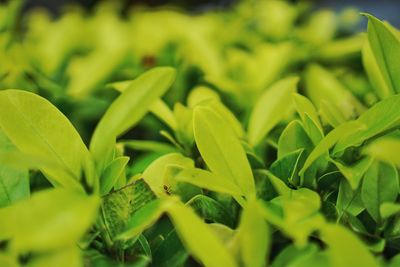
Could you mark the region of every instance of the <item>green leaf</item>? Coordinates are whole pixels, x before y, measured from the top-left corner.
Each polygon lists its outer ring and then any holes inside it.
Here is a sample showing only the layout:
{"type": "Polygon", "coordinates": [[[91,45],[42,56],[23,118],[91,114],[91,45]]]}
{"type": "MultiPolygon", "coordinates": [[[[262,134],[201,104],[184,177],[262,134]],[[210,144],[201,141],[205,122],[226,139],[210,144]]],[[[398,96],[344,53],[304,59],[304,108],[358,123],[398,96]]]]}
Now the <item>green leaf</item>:
{"type": "Polygon", "coordinates": [[[217,267],[225,266],[228,267],[233,267],[237,265],[225,246],[222,243],[212,232],[210,228],[197,217],[193,210],[179,202],[175,202],[167,207],[167,211],[175,227],[177,232],[186,248],[193,257],[201,262],[204,266],[217,267]]]}
{"type": "Polygon", "coordinates": [[[185,147],[191,147],[194,141],[193,124],[193,111],[179,103],[174,104],[174,115],[177,121],[176,137],[179,142],[185,147]]]}
{"type": "Polygon", "coordinates": [[[347,180],[349,183],[352,189],[355,190],[358,186],[363,176],[368,169],[372,163],[373,160],[369,157],[365,157],[357,162],[350,166],[345,165],[338,161],[331,159],[331,162],[335,164],[335,165],[340,171],[347,180]]]}
{"type": "Polygon", "coordinates": [[[306,113],[322,133],[322,127],[319,119],[318,114],[314,106],[309,99],[304,96],[300,95],[301,94],[294,93],[293,96],[294,105],[295,105],[297,111],[303,122],[306,120],[306,113]]]}
{"type": "Polygon", "coordinates": [[[300,164],[303,162],[305,157],[303,155],[305,149],[300,149],[295,151],[294,151],[277,160],[271,165],[270,170],[274,175],[278,177],[283,181],[292,185],[299,185],[298,173],[300,164]]]}
{"type": "Polygon", "coordinates": [[[62,267],[80,267],[83,263],[81,254],[79,248],[75,246],[64,248],[64,249],[48,253],[35,257],[29,262],[28,267],[51,267],[55,266],[62,267]]]}
{"type": "Polygon", "coordinates": [[[164,187],[165,183],[165,176],[167,172],[167,168],[170,166],[179,166],[183,168],[194,168],[194,163],[191,159],[184,156],[178,153],[171,153],[163,156],[159,157],[149,165],[143,173],[142,177],[148,184],[154,193],[158,196],[165,196],[166,194],[164,187]]]}
{"type": "Polygon", "coordinates": [[[335,128],[342,124],[346,122],[346,119],[339,109],[332,103],[324,100],[322,100],[320,104],[320,111],[322,119],[324,120],[333,127],[335,128]]]}
{"type": "Polygon", "coordinates": [[[352,266],[375,267],[379,266],[366,246],[351,232],[345,228],[339,225],[327,224],[321,231],[321,235],[322,239],[328,246],[328,254],[330,261],[332,267],[345,267],[352,266]]]}
{"type": "Polygon", "coordinates": [[[5,90],[0,92],[0,126],[9,139],[12,141],[19,150],[33,157],[43,158],[57,163],[58,167],[43,167],[42,170],[54,185],[68,188],[83,189],[79,183],[82,168],[88,159],[88,151],[81,138],[68,119],[55,107],[50,102],[39,96],[25,91],[13,90],[5,90]]]}
{"type": "MultiPolygon", "coordinates": [[[[16,168],[10,167],[6,165],[0,164],[0,208],[6,206],[10,205],[19,200],[29,197],[30,193],[29,177],[28,172],[25,168],[16,168]]],[[[10,142],[0,129],[0,163],[2,163],[1,157],[4,152],[13,151],[16,149],[10,142]]]]}
{"type": "Polygon", "coordinates": [[[381,218],[379,210],[381,205],[385,202],[394,202],[398,196],[399,188],[399,180],[398,173],[395,167],[386,163],[374,162],[370,167],[366,173],[364,177],[362,186],[361,191],[361,197],[366,209],[376,222],[380,222],[381,218]]]}
{"type": "Polygon", "coordinates": [[[0,208],[6,206],[13,204],[15,202],[29,197],[30,193],[28,172],[25,170],[18,170],[14,169],[4,166],[0,166],[0,208]]]}
{"type": "MultiPolygon", "coordinates": [[[[82,98],[86,97],[109,77],[122,61],[126,53],[126,44],[120,41],[116,46],[108,47],[99,47],[93,51],[93,52],[70,65],[68,72],[70,79],[66,90],[70,96],[82,98]]],[[[112,40],[112,36],[108,38],[112,40]]]]}
{"type": "Polygon", "coordinates": [[[266,220],[277,226],[282,231],[287,235],[292,238],[297,246],[302,246],[306,245],[309,236],[315,231],[319,229],[326,222],[322,215],[317,213],[321,206],[320,198],[318,194],[311,190],[304,188],[297,190],[292,190],[288,188],[288,193],[275,198],[269,203],[262,205],[263,209],[262,213],[266,220]]]}
{"type": "Polygon", "coordinates": [[[125,231],[130,218],[138,211],[147,204],[154,200],[155,196],[147,184],[141,179],[129,184],[118,190],[114,191],[103,197],[102,210],[102,215],[104,219],[106,234],[110,236],[113,241],[117,235],[125,231]]]}
{"type": "MultiPolygon", "coordinates": [[[[158,99],[150,106],[149,111],[151,112],[158,118],[171,128],[175,130],[177,126],[176,125],[176,120],[171,110],[168,106],[163,100],[159,99],[158,99]]],[[[131,86],[133,80],[129,80],[127,81],[115,82],[107,85],[110,87],[113,88],[121,93],[131,86]]]]}
{"type": "Polygon", "coordinates": [[[241,124],[235,116],[223,103],[218,100],[214,99],[209,99],[211,100],[206,100],[198,104],[198,105],[207,106],[211,107],[214,111],[222,117],[231,126],[238,138],[243,138],[245,134],[241,124]]]}
{"type": "Polygon", "coordinates": [[[0,253],[0,266],[15,267],[20,267],[19,262],[18,264],[18,260],[16,256],[17,255],[12,255],[4,253],[0,253]]]}
{"type": "Polygon", "coordinates": [[[209,100],[215,100],[219,101],[220,99],[219,95],[216,92],[209,88],[205,86],[197,86],[191,90],[187,100],[187,103],[189,107],[193,108],[199,104],[209,100]]]}
{"type": "Polygon", "coordinates": [[[291,96],[295,91],[299,78],[297,77],[290,77],[278,81],[265,91],[256,103],[249,120],[248,133],[249,143],[253,145],[258,145],[267,134],[271,131],[274,126],[279,123],[292,107],[291,96]]]}
{"type": "Polygon", "coordinates": [[[339,142],[334,148],[333,153],[338,153],[351,146],[359,145],[366,140],[379,134],[393,127],[397,126],[400,119],[400,109],[398,108],[400,104],[400,95],[396,95],[385,99],[376,104],[371,108],[361,115],[355,122],[362,126],[358,130],[354,131],[350,131],[343,135],[339,142]]]}
{"type": "Polygon", "coordinates": [[[275,176],[272,172],[264,170],[258,170],[258,172],[266,174],[272,185],[279,195],[284,196],[290,196],[292,191],[281,179],[275,176]]]}
{"type": "Polygon", "coordinates": [[[318,57],[325,62],[329,63],[334,62],[334,63],[348,60],[358,56],[363,44],[365,43],[365,36],[362,34],[352,36],[338,39],[325,44],[320,47],[318,52],[318,57]]]}
{"type": "Polygon", "coordinates": [[[177,126],[177,122],[173,112],[171,110],[165,102],[160,99],[151,104],[150,111],[157,117],[172,129],[176,131],[177,126]]]}
{"type": "Polygon", "coordinates": [[[313,143],[298,120],[293,120],[295,121],[290,122],[284,130],[280,136],[278,142],[278,160],[288,154],[300,149],[304,149],[307,151],[307,155],[313,148],[313,143]]]}
{"type": "Polygon", "coordinates": [[[188,201],[186,204],[194,209],[197,214],[202,218],[210,222],[219,223],[229,226],[233,226],[234,219],[232,215],[222,204],[211,198],[204,195],[197,195],[188,201]]]}
{"type": "MultiPolygon", "coordinates": [[[[309,244],[308,244],[304,247],[299,248],[299,247],[293,245],[289,245],[284,248],[276,257],[273,262],[272,261],[271,267],[291,267],[298,266],[300,267],[299,263],[304,261],[304,259],[310,258],[318,252],[318,248],[315,244],[311,243],[309,244]]],[[[307,265],[305,266],[309,266],[311,265],[307,265]]],[[[314,265],[310,266],[314,267],[314,265]]]]}
{"type": "Polygon", "coordinates": [[[234,183],[226,178],[202,169],[193,168],[191,169],[185,169],[179,170],[177,174],[174,177],[175,180],[181,182],[189,183],[198,187],[217,192],[222,193],[228,194],[234,196],[239,196],[243,195],[242,190],[234,183]]]}
{"type": "Polygon", "coordinates": [[[254,200],[248,202],[243,211],[241,217],[239,226],[237,230],[237,237],[239,240],[240,254],[243,266],[248,267],[261,267],[266,266],[266,260],[269,254],[270,238],[268,226],[266,222],[259,209],[259,207],[254,200]]]}
{"type": "Polygon", "coordinates": [[[366,42],[362,50],[362,55],[363,65],[365,70],[372,85],[375,90],[376,94],[382,99],[386,98],[394,94],[394,90],[391,86],[391,84],[387,84],[382,73],[382,69],[380,68],[373,52],[369,43],[370,42],[366,42]]]}
{"type": "Polygon", "coordinates": [[[194,131],[196,143],[202,157],[211,171],[218,176],[224,177],[235,183],[242,191],[247,196],[254,195],[255,191],[254,180],[252,172],[244,150],[240,142],[237,137],[229,126],[219,115],[209,108],[203,107],[196,107],[194,113],[194,131]]]}
{"type": "Polygon", "coordinates": [[[165,238],[161,244],[153,251],[153,255],[152,262],[153,266],[166,267],[178,267],[183,266],[185,262],[189,256],[188,253],[183,246],[175,230],[172,230],[165,238]]]}
{"type": "Polygon", "coordinates": [[[315,146],[323,139],[324,135],[322,131],[317,125],[306,112],[304,115],[303,127],[312,141],[312,142],[315,146]]]}
{"type": "Polygon", "coordinates": [[[400,211],[400,204],[396,203],[390,203],[384,202],[386,203],[382,203],[379,209],[380,214],[382,217],[382,219],[386,219],[389,217],[399,213],[400,211]]]}
{"type": "Polygon", "coordinates": [[[400,166],[400,157],[398,157],[398,154],[400,150],[400,140],[388,137],[382,137],[384,138],[380,138],[373,142],[369,144],[363,149],[363,153],[369,155],[378,160],[394,164],[398,166],[400,166]]]}
{"type": "Polygon", "coordinates": [[[120,157],[116,158],[106,167],[101,176],[100,185],[100,192],[102,195],[107,193],[113,188],[121,174],[124,172],[126,164],[128,163],[129,159],[129,157],[122,156],[124,157],[120,157]]]}
{"type": "Polygon", "coordinates": [[[300,175],[304,175],[305,171],[309,168],[314,161],[327,152],[344,136],[351,134],[349,133],[357,132],[361,129],[364,129],[364,125],[363,125],[357,121],[351,121],[343,124],[334,129],[325,136],[314,149],[310,154],[307,159],[299,173],[300,175]]]}
{"type": "Polygon", "coordinates": [[[122,140],[118,142],[124,145],[124,146],[134,150],[143,151],[147,151],[163,153],[169,153],[178,152],[176,148],[167,143],[153,141],[141,140],[122,140]]]}
{"type": "Polygon", "coordinates": [[[43,252],[63,248],[66,246],[72,246],[81,239],[84,234],[93,223],[97,216],[98,209],[100,202],[98,197],[94,196],[87,196],[81,193],[74,191],[62,189],[50,189],[35,194],[29,199],[20,201],[13,205],[0,210],[0,217],[3,218],[0,222],[0,240],[10,240],[12,249],[18,252],[24,253],[29,252],[43,252]]]}
{"type": "Polygon", "coordinates": [[[338,196],[337,199],[336,206],[340,216],[347,212],[354,216],[358,215],[365,209],[361,198],[360,187],[353,191],[348,181],[343,179],[340,183],[339,186],[338,196]]]}
{"type": "Polygon", "coordinates": [[[108,158],[107,154],[111,152],[115,143],[115,139],[121,134],[136,124],[148,111],[150,107],[158,98],[164,94],[171,85],[175,76],[175,70],[167,67],[161,67],[150,70],[131,82],[130,86],[113,102],[104,115],[95,129],[90,145],[90,149],[97,164],[97,169],[101,172],[107,163],[108,158]]]}
{"type": "Polygon", "coordinates": [[[313,64],[308,67],[305,76],[305,82],[306,94],[319,110],[321,101],[326,101],[333,104],[337,110],[339,110],[347,120],[353,118],[364,111],[364,107],[337,79],[333,74],[319,65],[313,64]]]}
{"type": "Polygon", "coordinates": [[[384,80],[387,87],[393,90],[398,93],[400,92],[400,70],[398,60],[397,60],[400,56],[400,38],[394,34],[390,28],[382,22],[373,16],[368,14],[363,14],[368,17],[368,37],[369,43],[384,80]]]}
{"type": "Polygon", "coordinates": [[[130,217],[124,231],[116,237],[116,239],[125,240],[136,238],[146,229],[155,223],[161,216],[166,210],[166,207],[171,203],[164,199],[155,199],[143,206],[130,217]]]}

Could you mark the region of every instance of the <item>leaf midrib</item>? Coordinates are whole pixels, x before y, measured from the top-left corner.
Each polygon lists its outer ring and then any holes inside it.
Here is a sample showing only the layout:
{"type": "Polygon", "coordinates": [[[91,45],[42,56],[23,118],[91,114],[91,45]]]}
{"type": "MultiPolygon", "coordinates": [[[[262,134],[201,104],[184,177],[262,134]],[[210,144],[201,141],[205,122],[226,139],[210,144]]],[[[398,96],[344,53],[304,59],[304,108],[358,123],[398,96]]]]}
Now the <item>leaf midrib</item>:
{"type": "Polygon", "coordinates": [[[34,124],[31,123],[19,107],[14,100],[10,95],[6,94],[6,96],[10,102],[15,108],[16,110],[21,116],[26,123],[36,134],[45,144],[51,151],[56,157],[64,167],[67,172],[71,175],[77,180],[79,180],[72,169],[70,167],[64,160],[56,151],[50,143],[41,135],[40,131],[36,128],[34,124]]]}
{"type": "MultiPolygon", "coordinates": [[[[221,152],[225,151],[222,149],[221,149],[222,147],[218,141],[218,140],[212,131],[209,131],[210,134],[212,138],[211,138],[214,144],[215,142],[216,146],[223,156],[222,159],[224,162],[227,167],[228,165],[228,172],[229,172],[231,177],[234,181],[234,182],[241,190],[243,193],[243,188],[241,188],[232,170],[228,160],[225,158],[225,154],[221,152]]],[[[207,123],[208,129],[212,129],[214,127],[209,127],[211,126],[205,119],[204,121],[206,125],[207,123]]]]}

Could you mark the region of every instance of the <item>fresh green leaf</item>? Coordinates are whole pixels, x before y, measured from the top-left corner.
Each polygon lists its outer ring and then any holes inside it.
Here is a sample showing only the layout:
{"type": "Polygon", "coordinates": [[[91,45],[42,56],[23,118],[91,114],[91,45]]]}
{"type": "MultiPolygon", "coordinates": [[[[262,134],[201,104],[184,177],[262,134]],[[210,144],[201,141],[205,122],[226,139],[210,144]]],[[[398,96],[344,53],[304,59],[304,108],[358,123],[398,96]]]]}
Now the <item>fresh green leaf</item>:
{"type": "Polygon", "coordinates": [[[376,222],[380,222],[381,216],[379,210],[382,203],[389,202],[394,202],[397,198],[399,191],[399,179],[397,170],[394,166],[383,163],[378,162],[374,162],[369,168],[364,177],[362,186],[361,191],[361,197],[366,209],[376,222]]]}
{"type": "Polygon", "coordinates": [[[398,157],[398,153],[400,150],[400,140],[394,139],[395,138],[383,137],[385,138],[380,138],[373,142],[369,144],[363,149],[363,153],[369,155],[378,160],[394,164],[398,166],[400,166],[400,158],[398,157]]]}
{"type": "Polygon", "coordinates": [[[400,70],[398,62],[396,59],[400,57],[400,38],[393,33],[388,26],[373,16],[368,14],[364,14],[368,17],[369,22],[368,25],[368,38],[370,46],[380,70],[380,72],[382,75],[386,86],[391,89],[398,93],[400,92],[400,70]]]}
{"type": "Polygon", "coordinates": [[[240,223],[237,234],[239,241],[240,245],[240,254],[243,265],[247,267],[266,266],[266,260],[267,258],[270,240],[268,226],[261,213],[258,206],[255,202],[255,200],[248,202],[243,211],[241,218],[240,223]]]}
{"type": "Polygon", "coordinates": [[[167,167],[172,165],[175,166],[179,166],[185,168],[193,168],[194,164],[192,160],[177,153],[171,153],[165,155],[158,158],[149,165],[143,173],[142,178],[148,183],[150,187],[157,196],[162,196],[166,194],[164,186],[165,184],[165,176],[167,171],[167,167]]]}
{"type": "Polygon", "coordinates": [[[14,205],[0,209],[0,217],[3,218],[0,222],[0,240],[10,240],[12,249],[18,252],[44,252],[71,246],[78,242],[93,223],[96,218],[99,205],[99,198],[95,196],[87,196],[79,192],[62,189],[50,189],[35,194],[29,199],[20,201],[14,205]]]}
{"type": "Polygon", "coordinates": [[[174,79],[175,73],[174,69],[165,67],[151,70],[142,75],[132,82],[128,88],[114,101],[100,121],[94,132],[90,145],[90,150],[98,165],[97,169],[102,171],[107,163],[107,155],[113,147],[116,138],[127,130],[135,125],[146,113],[154,102],[167,91],[174,79]]]}
{"type": "Polygon", "coordinates": [[[55,107],[50,102],[39,96],[28,92],[16,90],[5,90],[0,92],[0,126],[9,139],[12,141],[19,150],[34,157],[42,158],[57,162],[58,167],[45,167],[41,169],[54,185],[69,188],[82,189],[79,183],[82,169],[88,159],[88,152],[86,147],[75,129],[67,118],[55,107]]]}
{"type": "Polygon", "coordinates": [[[330,261],[332,267],[362,266],[369,267],[377,267],[379,266],[371,254],[366,247],[355,235],[345,228],[339,225],[327,224],[321,231],[322,240],[327,244],[328,248],[328,254],[330,261]]]}
{"type": "Polygon", "coordinates": [[[290,122],[280,136],[278,142],[278,160],[288,154],[300,149],[305,149],[309,154],[313,148],[313,144],[300,122],[296,120],[290,122]]]}
{"type": "Polygon", "coordinates": [[[116,158],[107,166],[102,174],[100,184],[100,192],[101,194],[105,194],[107,193],[113,188],[121,174],[124,172],[124,169],[129,160],[129,157],[119,157],[117,158],[116,158]]]}
{"type": "Polygon", "coordinates": [[[216,267],[224,266],[229,267],[237,266],[237,265],[232,256],[221,242],[211,231],[211,229],[196,216],[193,210],[178,202],[177,202],[167,207],[167,211],[176,228],[176,230],[188,251],[205,266],[216,267]]]}
{"type": "Polygon", "coordinates": [[[196,143],[202,157],[211,171],[217,175],[229,179],[237,185],[246,196],[254,195],[255,191],[254,180],[252,172],[244,150],[235,134],[229,126],[219,115],[209,108],[201,107],[197,107],[194,112],[194,131],[196,143]]]}
{"type": "MultiPolygon", "coordinates": [[[[19,200],[27,198],[30,194],[29,178],[27,170],[23,168],[14,168],[6,165],[0,164],[0,208],[6,206],[10,205],[19,200]]],[[[12,151],[16,149],[6,137],[0,130],[0,159],[2,157],[1,152],[12,151]]]]}
{"type": "Polygon", "coordinates": [[[295,91],[299,78],[297,77],[290,77],[279,81],[266,90],[257,102],[251,114],[248,129],[248,134],[249,142],[253,145],[258,145],[262,140],[272,129],[278,123],[282,120],[283,116],[288,113],[292,105],[290,100],[291,96],[295,91]]]}
{"type": "Polygon", "coordinates": [[[304,175],[305,171],[310,167],[312,163],[325,153],[337,143],[344,136],[348,135],[354,132],[358,132],[362,129],[364,129],[364,125],[361,124],[357,121],[351,121],[343,124],[334,129],[324,137],[318,145],[314,149],[310,154],[307,159],[299,173],[300,175],[304,175]]]}
{"type": "Polygon", "coordinates": [[[335,147],[333,153],[338,153],[351,146],[359,145],[366,140],[375,136],[393,127],[397,126],[400,119],[400,111],[398,107],[400,103],[400,96],[396,95],[385,99],[376,104],[371,108],[361,115],[355,122],[362,126],[358,129],[354,131],[349,131],[341,137],[338,143],[335,147]]]}
{"type": "Polygon", "coordinates": [[[201,188],[221,193],[225,193],[234,196],[239,196],[244,195],[242,191],[236,184],[224,177],[201,169],[197,169],[193,168],[194,169],[185,169],[179,170],[178,174],[173,178],[178,181],[192,184],[201,188]]]}

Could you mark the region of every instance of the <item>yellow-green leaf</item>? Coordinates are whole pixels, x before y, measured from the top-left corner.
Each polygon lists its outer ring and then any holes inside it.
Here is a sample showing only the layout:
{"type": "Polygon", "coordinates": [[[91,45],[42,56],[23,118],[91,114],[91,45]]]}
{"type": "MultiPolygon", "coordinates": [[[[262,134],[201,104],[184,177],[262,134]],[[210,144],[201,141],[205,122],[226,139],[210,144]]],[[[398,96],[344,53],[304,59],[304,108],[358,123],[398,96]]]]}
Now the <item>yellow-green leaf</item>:
{"type": "Polygon", "coordinates": [[[196,143],[202,157],[211,171],[219,176],[225,177],[235,183],[247,195],[255,195],[255,188],[253,175],[243,147],[231,127],[215,112],[211,108],[205,107],[197,107],[194,112],[194,133],[196,143]]]}

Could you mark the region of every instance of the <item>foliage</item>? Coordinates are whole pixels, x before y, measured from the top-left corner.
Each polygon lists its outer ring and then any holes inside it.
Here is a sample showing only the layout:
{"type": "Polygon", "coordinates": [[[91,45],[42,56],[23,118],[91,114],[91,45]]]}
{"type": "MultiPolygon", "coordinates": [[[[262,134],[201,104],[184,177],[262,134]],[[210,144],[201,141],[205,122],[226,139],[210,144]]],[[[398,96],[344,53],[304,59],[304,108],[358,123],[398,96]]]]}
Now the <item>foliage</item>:
{"type": "Polygon", "coordinates": [[[135,8],[122,14],[116,1],[102,3],[91,12],[75,7],[53,19],[44,9],[21,14],[23,2],[16,0],[0,6],[0,266],[230,266],[234,267],[279,266],[397,266],[399,261],[400,233],[399,173],[400,165],[400,33],[395,27],[368,14],[363,15],[368,21],[368,33],[352,34],[360,15],[352,9],[339,14],[326,10],[312,11],[312,6],[304,2],[273,0],[240,2],[226,10],[217,10],[194,14],[168,9],[135,8]]]}

